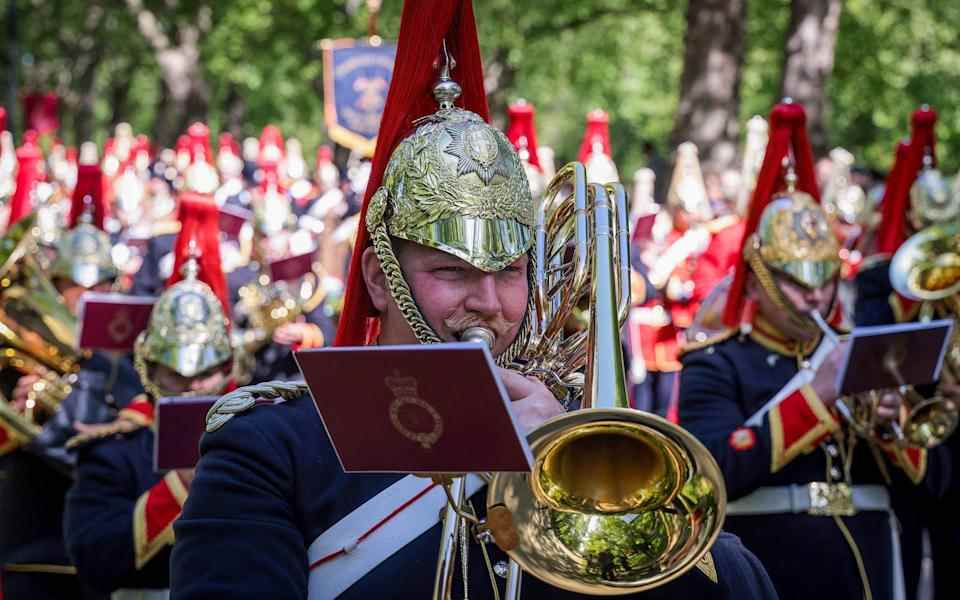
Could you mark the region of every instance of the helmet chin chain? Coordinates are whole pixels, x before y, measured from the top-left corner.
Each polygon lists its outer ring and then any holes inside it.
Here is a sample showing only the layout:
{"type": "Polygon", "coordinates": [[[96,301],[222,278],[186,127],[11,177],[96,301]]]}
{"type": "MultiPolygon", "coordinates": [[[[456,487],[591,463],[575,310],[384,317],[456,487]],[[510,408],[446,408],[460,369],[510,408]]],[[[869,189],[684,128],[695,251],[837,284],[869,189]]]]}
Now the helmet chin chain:
{"type": "MultiPolygon", "coordinates": [[[[791,326],[805,333],[808,339],[813,339],[821,333],[820,329],[811,317],[800,312],[796,307],[782,292],[774,279],[772,274],[760,257],[759,250],[759,242],[754,235],[745,252],[746,258],[759,283],[767,295],[778,309],[784,311],[791,326]]],[[[832,312],[836,297],[835,289],[825,318],[832,312]]]]}

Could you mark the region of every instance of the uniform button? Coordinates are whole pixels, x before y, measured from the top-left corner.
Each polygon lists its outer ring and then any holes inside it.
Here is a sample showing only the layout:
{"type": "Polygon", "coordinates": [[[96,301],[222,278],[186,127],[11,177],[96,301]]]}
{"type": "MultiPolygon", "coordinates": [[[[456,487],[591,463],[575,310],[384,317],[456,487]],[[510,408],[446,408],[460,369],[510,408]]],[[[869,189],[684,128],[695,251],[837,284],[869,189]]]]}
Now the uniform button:
{"type": "Polygon", "coordinates": [[[827,447],[826,445],[826,450],[830,457],[836,458],[837,457],[839,453],[837,447],[833,445],[828,445],[827,447]]]}
{"type": "Polygon", "coordinates": [[[505,561],[502,560],[495,563],[493,567],[494,573],[501,578],[506,579],[509,572],[509,564],[505,561]]]}
{"type": "Polygon", "coordinates": [[[775,354],[771,354],[767,356],[766,360],[767,364],[771,367],[775,366],[777,362],[779,357],[775,354]]]}
{"type": "Polygon", "coordinates": [[[715,353],[715,349],[713,346],[706,348],[706,353],[711,355],[715,353]]]}
{"type": "Polygon", "coordinates": [[[841,478],[841,474],[839,470],[835,467],[830,468],[830,474],[831,478],[835,480],[839,480],[841,478]]]}

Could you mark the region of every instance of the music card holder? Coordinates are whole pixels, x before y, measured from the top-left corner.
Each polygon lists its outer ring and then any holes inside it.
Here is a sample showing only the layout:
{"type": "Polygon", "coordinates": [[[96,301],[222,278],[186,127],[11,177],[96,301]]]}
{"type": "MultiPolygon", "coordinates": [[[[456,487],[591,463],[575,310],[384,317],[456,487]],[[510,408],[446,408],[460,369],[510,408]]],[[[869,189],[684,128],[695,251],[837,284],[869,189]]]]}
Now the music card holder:
{"type": "Polygon", "coordinates": [[[207,412],[220,396],[193,396],[191,397],[163,397],[158,400],[155,413],[156,434],[154,438],[154,471],[161,472],[174,469],[194,468],[199,460],[199,442],[205,430],[207,412]]]}
{"type": "Polygon", "coordinates": [[[409,473],[529,472],[532,468],[532,453],[508,406],[509,400],[489,350],[479,343],[449,343],[443,344],[324,348],[296,352],[295,356],[341,464],[344,472],[409,473]]]}
{"type": "Polygon", "coordinates": [[[113,351],[131,351],[138,335],[147,327],[156,297],[150,296],[131,296],[113,293],[85,292],[80,298],[78,309],[79,332],[77,337],[79,348],[113,351]]]}
{"type": "Polygon", "coordinates": [[[938,320],[927,322],[908,323],[884,326],[857,327],[851,332],[843,365],[837,376],[837,386],[843,396],[883,389],[895,389],[903,385],[921,385],[935,382],[939,379],[943,361],[953,329],[953,320],[938,320]]]}
{"type": "Polygon", "coordinates": [[[244,225],[253,219],[253,212],[248,209],[232,205],[224,204],[219,210],[219,226],[221,231],[228,237],[234,239],[238,239],[244,225]]]}
{"type": "Polygon", "coordinates": [[[647,241],[651,239],[653,234],[653,230],[658,212],[653,212],[637,217],[634,224],[631,242],[636,243],[642,241],[647,241]]]}
{"type": "Polygon", "coordinates": [[[270,262],[269,265],[270,276],[273,281],[286,281],[299,279],[308,273],[312,272],[315,251],[305,253],[270,262]]]}

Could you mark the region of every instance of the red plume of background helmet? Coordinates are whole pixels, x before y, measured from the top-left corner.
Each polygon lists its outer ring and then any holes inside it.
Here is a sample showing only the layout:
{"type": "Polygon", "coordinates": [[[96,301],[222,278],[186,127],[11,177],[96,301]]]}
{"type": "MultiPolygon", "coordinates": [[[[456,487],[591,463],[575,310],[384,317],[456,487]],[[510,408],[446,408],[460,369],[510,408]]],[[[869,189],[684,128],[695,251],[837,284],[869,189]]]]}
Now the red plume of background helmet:
{"type": "Polygon", "coordinates": [[[84,212],[88,210],[92,211],[92,223],[103,231],[105,218],[109,213],[109,209],[104,191],[104,179],[99,163],[78,165],[77,180],[72,196],[71,206],[68,221],[68,228],[73,229],[77,224],[84,212]],[[89,208],[86,200],[89,196],[89,208]]]}
{"type": "Polygon", "coordinates": [[[510,141],[518,151],[524,146],[528,153],[528,162],[539,169],[542,169],[537,152],[537,143],[534,122],[535,110],[532,104],[524,100],[520,100],[511,104],[508,108],[508,117],[509,123],[506,134],[510,141]]]}
{"type": "Polygon", "coordinates": [[[233,136],[233,135],[227,132],[223,132],[218,139],[218,153],[222,153],[226,150],[238,157],[240,156],[240,148],[239,144],[233,136]]]}
{"type": "Polygon", "coordinates": [[[805,127],[806,122],[805,111],[801,105],[789,101],[774,105],[769,117],[770,131],[762,165],[757,177],[757,182],[748,208],[740,250],[734,272],[734,277],[727,299],[724,312],[724,323],[732,328],[739,325],[743,308],[745,281],[749,267],[743,257],[743,250],[757,228],[762,213],[777,192],[785,189],[783,161],[792,148],[795,173],[797,177],[796,190],[808,193],[818,202],[820,198],[815,175],[813,155],[805,127]]]}
{"type": "Polygon", "coordinates": [[[5,108],[0,107],[0,132],[5,131],[7,124],[7,113],[5,108]]]}
{"type": "Polygon", "coordinates": [[[23,101],[25,121],[25,129],[31,129],[41,135],[55,131],[59,128],[58,106],[59,102],[58,96],[52,92],[44,93],[35,92],[24,97],[23,101]]]}
{"type": "Polygon", "coordinates": [[[480,115],[484,120],[489,121],[489,113],[483,83],[483,72],[472,2],[468,0],[407,0],[404,4],[394,69],[377,139],[377,144],[360,216],[359,225],[348,277],[343,309],[335,342],[337,346],[362,345],[373,341],[379,329],[379,319],[367,291],[361,272],[361,257],[370,240],[365,225],[366,211],[370,198],[381,185],[385,169],[395,147],[414,128],[413,120],[434,113],[438,107],[433,95],[433,88],[439,74],[434,66],[441,52],[442,41],[446,40],[448,51],[457,63],[451,75],[463,89],[457,104],[480,115]]]}
{"type": "Polygon", "coordinates": [[[202,151],[206,162],[211,164],[213,160],[212,151],[209,137],[210,133],[209,128],[204,124],[200,122],[195,122],[188,128],[187,133],[190,145],[188,149],[190,153],[192,162],[196,161],[198,153],[202,151]]]}
{"type": "Polygon", "coordinates": [[[16,189],[11,199],[7,226],[8,228],[32,212],[33,208],[31,195],[34,188],[38,182],[42,181],[43,175],[41,171],[42,155],[41,150],[36,142],[37,134],[32,130],[28,130],[23,137],[23,144],[16,151],[18,167],[16,178],[16,189]]]}
{"type": "Polygon", "coordinates": [[[909,203],[910,190],[923,166],[924,151],[929,149],[932,160],[936,163],[934,129],[937,119],[937,114],[932,108],[925,106],[913,112],[911,120],[911,138],[908,145],[898,144],[895,163],[888,176],[882,201],[882,218],[877,237],[877,249],[880,254],[893,254],[906,238],[906,226],[905,219],[909,203]]]}
{"type": "Polygon", "coordinates": [[[327,145],[320,145],[317,150],[315,170],[324,164],[331,163],[333,160],[333,151],[331,147],[327,145]]]}
{"type": "Polygon", "coordinates": [[[598,142],[602,144],[603,152],[605,155],[612,158],[609,129],[609,117],[607,113],[600,109],[596,109],[589,112],[586,117],[586,126],[583,139],[580,146],[577,161],[585,163],[592,152],[594,144],[598,142]]]}
{"type": "Polygon", "coordinates": [[[182,267],[189,257],[189,250],[191,241],[195,242],[195,248],[199,254],[198,261],[199,270],[198,279],[208,285],[219,299],[227,319],[231,318],[231,312],[226,279],[221,266],[219,243],[220,236],[219,221],[219,210],[216,204],[203,195],[188,192],[180,195],[178,205],[181,228],[176,240],[174,252],[175,259],[172,273],[166,283],[168,287],[182,280],[183,276],[181,272],[182,267]]]}

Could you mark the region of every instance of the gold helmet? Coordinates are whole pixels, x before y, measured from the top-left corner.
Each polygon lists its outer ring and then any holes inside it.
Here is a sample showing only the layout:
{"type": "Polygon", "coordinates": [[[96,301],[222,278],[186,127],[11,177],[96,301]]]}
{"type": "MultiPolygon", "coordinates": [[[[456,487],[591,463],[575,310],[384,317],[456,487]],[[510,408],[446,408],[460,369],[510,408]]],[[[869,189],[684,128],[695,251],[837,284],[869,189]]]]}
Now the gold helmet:
{"type": "Polygon", "coordinates": [[[454,103],[461,93],[460,85],[450,78],[450,58],[446,56],[439,81],[433,89],[440,110],[416,121],[417,129],[398,144],[389,159],[382,184],[371,198],[367,212],[366,225],[392,294],[421,343],[438,342],[439,338],[425,321],[413,301],[390,242],[391,236],[447,252],[486,272],[501,270],[528,252],[532,248],[534,218],[533,203],[527,177],[516,152],[504,134],[489,125],[476,113],[456,107],[454,103]]]}
{"type": "MultiPolygon", "coordinates": [[[[162,365],[187,378],[194,377],[219,365],[223,365],[233,358],[225,300],[226,286],[219,263],[218,245],[217,206],[211,202],[182,198],[180,205],[182,227],[176,246],[177,262],[182,264],[178,272],[182,279],[171,284],[160,296],[154,305],[148,326],[138,337],[135,346],[135,364],[145,388],[155,398],[166,394],[152,382],[149,365],[162,365]]],[[[206,393],[218,393],[222,390],[213,390],[206,393]]]]}
{"type": "Polygon", "coordinates": [[[112,244],[108,235],[103,231],[107,209],[106,201],[103,196],[103,175],[97,160],[96,147],[86,142],[82,148],[76,185],[73,194],[69,218],[70,229],[58,240],[56,257],[50,267],[50,277],[66,279],[88,288],[115,279],[119,273],[112,257],[112,244]]]}
{"type": "Polygon", "coordinates": [[[839,247],[837,240],[830,227],[825,211],[809,194],[795,191],[776,196],[762,213],[753,247],[763,264],[769,269],[786,275],[799,284],[811,289],[821,287],[836,275],[840,268],[839,247]]]}
{"type": "Polygon", "coordinates": [[[932,157],[929,151],[924,154],[922,168],[910,190],[910,206],[908,216],[914,231],[919,231],[933,224],[954,222],[960,215],[960,195],[951,190],[948,183],[939,170],[934,167],[932,157]]]}

